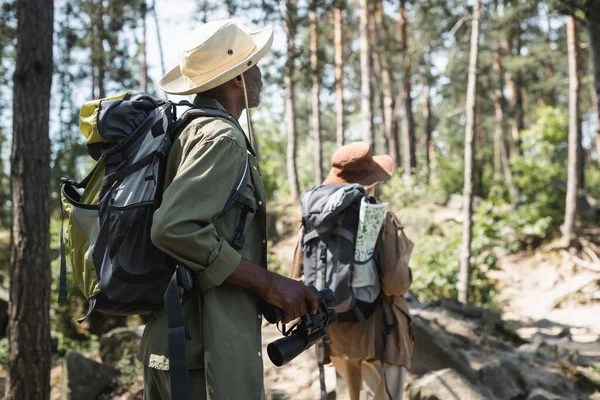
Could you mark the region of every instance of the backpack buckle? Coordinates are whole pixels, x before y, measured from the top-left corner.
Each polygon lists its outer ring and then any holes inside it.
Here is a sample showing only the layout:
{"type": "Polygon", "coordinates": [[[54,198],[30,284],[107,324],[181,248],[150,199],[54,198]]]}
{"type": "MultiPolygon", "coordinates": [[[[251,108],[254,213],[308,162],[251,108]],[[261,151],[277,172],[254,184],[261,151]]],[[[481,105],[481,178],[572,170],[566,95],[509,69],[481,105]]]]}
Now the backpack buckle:
{"type": "Polygon", "coordinates": [[[245,238],[245,234],[242,232],[236,232],[235,238],[232,245],[235,249],[239,250],[244,246],[245,238]]]}

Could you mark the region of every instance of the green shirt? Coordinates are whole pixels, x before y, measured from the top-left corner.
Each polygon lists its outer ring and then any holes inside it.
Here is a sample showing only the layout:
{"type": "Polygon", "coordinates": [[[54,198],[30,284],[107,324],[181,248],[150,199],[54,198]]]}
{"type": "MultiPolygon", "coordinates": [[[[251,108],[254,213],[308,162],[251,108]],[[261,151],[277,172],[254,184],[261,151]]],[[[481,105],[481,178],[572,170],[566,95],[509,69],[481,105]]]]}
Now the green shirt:
{"type": "MultiPolygon", "coordinates": [[[[196,287],[182,305],[188,336],[186,343],[187,364],[189,369],[204,368],[208,397],[215,399],[264,399],[262,355],[261,350],[261,316],[258,297],[253,292],[223,282],[236,269],[242,257],[266,269],[266,232],[265,189],[260,176],[256,158],[247,151],[244,135],[235,125],[225,119],[201,117],[192,121],[181,133],[170,151],[167,162],[164,193],[160,208],[155,212],[152,227],[152,241],[163,251],[190,268],[195,278],[196,287]],[[229,243],[233,242],[235,227],[240,218],[241,208],[236,205],[223,215],[219,216],[245,165],[245,156],[249,159],[251,176],[243,193],[252,201],[256,213],[248,213],[246,224],[246,237],[244,247],[237,252],[229,243]]],[[[168,370],[167,326],[164,308],[155,313],[147,324],[142,339],[138,357],[147,367],[168,370]]],[[[197,97],[194,104],[224,109],[218,101],[205,97],[197,97]]]]}

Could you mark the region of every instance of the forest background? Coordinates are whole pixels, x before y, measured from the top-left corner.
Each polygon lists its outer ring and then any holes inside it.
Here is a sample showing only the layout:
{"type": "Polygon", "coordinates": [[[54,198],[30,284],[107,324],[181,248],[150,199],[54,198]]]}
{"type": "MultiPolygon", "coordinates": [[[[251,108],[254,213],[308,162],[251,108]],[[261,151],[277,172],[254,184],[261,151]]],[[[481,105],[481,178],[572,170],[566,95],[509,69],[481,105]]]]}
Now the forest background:
{"type": "MultiPolygon", "coordinates": [[[[74,320],[84,314],[85,303],[71,281],[69,305],[57,306],[60,213],[58,195],[60,176],[82,179],[93,165],[78,127],[81,103],[134,88],[165,99],[156,85],[163,73],[178,62],[178,44],[199,23],[234,16],[249,30],[269,24],[276,30],[273,51],[260,63],[264,76],[263,104],[251,113],[261,168],[272,210],[295,204],[302,191],[324,180],[331,155],[338,146],[358,139],[370,143],[375,153],[390,153],[398,168],[393,178],[380,188],[380,196],[399,216],[416,245],[412,261],[414,276],[413,292],[421,301],[449,297],[499,310],[493,276],[499,256],[549,245],[578,251],[599,236],[600,194],[600,1],[475,0],[471,1],[347,0],[249,1],[135,0],[1,0],[0,15],[0,285],[9,294],[8,325],[14,339],[0,339],[0,363],[8,369],[7,392],[18,398],[39,378],[38,393],[48,392],[44,371],[71,350],[85,352],[98,346],[98,338],[112,328],[143,323],[141,318],[110,318],[97,314],[80,326],[74,320]],[[17,349],[26,347],[46,360],[28,372],[35,377],[27,384],[11,378],[19,373],[17,349]],[[432,222],[432,215],[438,216],[449,223],[432,222]],[[31,329],[41,322],[43,329],[31,329]]],[[[271,251],[268,267],[285,273],[287,266],[271,251]]]]}

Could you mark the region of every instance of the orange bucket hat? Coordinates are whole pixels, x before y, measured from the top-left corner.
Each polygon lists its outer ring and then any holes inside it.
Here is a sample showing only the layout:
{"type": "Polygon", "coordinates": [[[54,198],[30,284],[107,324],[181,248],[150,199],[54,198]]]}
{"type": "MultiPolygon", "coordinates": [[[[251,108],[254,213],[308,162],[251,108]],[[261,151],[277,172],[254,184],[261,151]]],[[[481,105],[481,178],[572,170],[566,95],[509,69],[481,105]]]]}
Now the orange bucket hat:
{"type": "Polygon", "coordinates": [[[328,175],[323,184],[348,184],[357,183],[362,185],[368,189],[380,182],[389,179],[392,175],[394,170],[393,159],[388,155],[373,155],[369,145],[363,142],[354,142],[341,147],[333,154],[331,159],[332,167],[328,175]]]}

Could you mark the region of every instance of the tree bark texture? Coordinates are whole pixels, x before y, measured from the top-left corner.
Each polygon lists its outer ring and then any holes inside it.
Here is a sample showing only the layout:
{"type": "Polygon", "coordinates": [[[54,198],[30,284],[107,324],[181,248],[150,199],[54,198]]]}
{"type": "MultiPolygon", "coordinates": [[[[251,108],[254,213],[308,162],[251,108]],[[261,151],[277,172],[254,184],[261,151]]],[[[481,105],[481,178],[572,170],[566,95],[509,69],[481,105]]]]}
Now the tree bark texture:
{"type": "Polygon", "coordinates": [[[311,66],[312,90],[312,102],[311,125],[312,134],[315,146],[314,177],[314,184],[317,185],[321,184],[323,179],[323,167],[322,146],[321,135],[320,112],[320,85],[319,68],[318,45],[317,0],[312,0],[309,12],[310,34],[311,66]]]}
{"type": "MultiPolygon", "coordinates": [[[[514,180],[510,164],[510,143],[507,136],[505,119],[506,101],[503,90],[504,87],[502,63],[502,56],[500,44],[496,44],[493,56],[493,65],[492,67],[496,84],[493,96],[495,112],[494,152],[494,173],[497,180],[502,174],[509,191],[513,207],[516,207],[520,201],[520,191],[514,180]]],[[[494,10],[498,13],[498,2],[494,1],[494,10]]]]}
{"type": "Polygon", "coordinates": [[[342,8],[339,6],[334,9],[334,36],[335,58],[336,99],[336,143],[338,148],[344,145],[345,141],[344,133],[345,127],[344,113],[343,84],[343,37],[342,14],[342,8]]]}
{"type": "Polygon", "coordinates": [[[381,70],[381,79],[383,99],[383,110],[384,118],[385,136],[388,142],[389,154],[392,158],[396,167],[399,166],[400,158],[399,154],[398,131],[398,121],[397,116],[394,112],[395,107],[393,89],[393,79],[390,70],[390,63],[387,56],[390,50],[386,44],[389,43],[389,34],[384,17],[382,1],[378,1],[376,6],[375,15],[375,26],[376,40],[379,44],[378,48],[381,70]]]}
{"type": "Polygon", "coordinates": [[[470,47],[466,104],[466,130],[465,134],[464,173],[463,208],[463,220],[462,243],[460,258],[459,287],[458,300],[463,303],[468,303],[470,294],[470,278],[471,268],[470,264],[472,235],[472,215],[473,193],[473,145],[475,130],[476,93],[477,73],[479,26],[480,13],[479,8],[479,0],[475,0],[473,9],[472,26],[470,47]]]}
{"type": "Polygon", "coordinates": [[[94,59],[96,63],[97,72],[98,94],[99,98],[106,98],[105,87],[106,64],[104,54],[104,40],[105,36],[104,17],[104,8],[102,0],[98,0],[96,7],[96,30],[97,34],[96,43],[96,47],[93,49],[94,53],[92,59],[94,59]]]}
{"type": "Polygon", "coordinates": [[[368,0],[360,0],[360,55],[361,77],[361,98],[362,132],[363,141],[370,145],[374,145],[373,140],[372,111],[371,106],[371,99],[372,95],[371,84],[370,51],[368,19],[368,0]]]}
{"type": "Polygon", "coordinates": [[[146,1],[144,0],[141,5],[142,34],[142,39],[140,45],[140,55],[141,59],[140,66],[141,72],[140,87],[143,92],[147,94],[148,88],[148,79],[147,56],[146,48],[147,38],[147,25],[146,20],[147,8],[146,1]]]}
{"type": "Polygon", "coordinates": [[[570,16],[567,20],[568,63],[569,67],[569,128],[568,151],[568,167],[567,188],[565,217],[562,229],[564,244],[570,246],[576,238],[575,232],[577,209],[577,195],[579,184],[579,163],[581,138],[580,119],[578,104],[579,88],[576,21],[574,17],[570,16]]]}
{"type": "MultiPolygon", "coordinates": [[[[509,91],[511,126],[511,152],[515,154],[522,154],[521,147],[520,131],[524,128],[523,102],[521,89],[522,81],[520,72],[513,73],[509,71],[505,71],[505,78],[507,87],[509,91]]],[[[518,58],[521,54],[522,40],[522,33],[520,23],[518,19],[515,26],[511,26],[508,30],[508,39],[506,43],[506,53],[518,58]]],[[[520,0],[515,0],[515,6],[518,6],[520,0]]]]}
{"type": "Polygon", "coordinates": [[[158,46],[160,59],[162,75],[164,76],[166,73],[164,58],[164,54],[162,46],[162,39],[160,31],[160,27],[157,15],[156,8],[156,3],[157,2],[153,1],[152,6],[152,12],[156,29],[157,38],[157,42],[158,46]]]}
{"type": "Polygon", "coordinates": [[[295,36],[296,32],[295,22],[296,14],[296,1],[286,1],[284,18],[285,24],[285,31],[287,38],[287,56],[285,68],[284,82],[285,90],[285,121],[287,140],[286,162],[288,182],[290,186],[290,193],[291,199],[295,201],[299,198],[299,187],[296,164],[297,146],[297,134],[295,110],[295,103],[294,80],[295,69],[294,60],[296,56],[295,36]]]}
{"type": "Polygon", "coordinates": [[[141,71],[140,84],[140,88],[144,93],[148,93],[148,66],[146,54],[146,1],[144,0],[141,5],[141,14],[140,18],[142,19],[142,40],[140,43],[140,67],[141,71]]]}
{"type": "Polygon", "coordinates": [[[50,334],[50,296],[51,280],[49,238],[50,212],[49,208],[50,180],[49,107],[53,68],[52,48],[53,44],[53,0],[18,0],[17,5],[17,39],[16,62],[13,80],[13,139],[11,157],[12,223],[10,257],[10,293],[8,329],[9,335],[9,353],[6,395],[7,399],[48,399],[50,394],[51,345],[50,334]]]}
{"type": "Polygon", "coordinates": [[[594,78],[594,107],[596,119],[596,136],[595,134],[597,161],[600,165],[600,0],[589,0],[588,7],[589,5],[587,20],[587,28],[590,46],[589,45],[594,78]]]}
{"type": "Polygon", "coordinates": [[[403,143],[403,164],[405,174],[413,174],[417,164],[416,159],[416,149],[414,125],[414,119],[412,109],[411,82],[411,57],[408,51],[408,15],[406,11],[406,0],[401,0],[400,3],[398,24],[400,33],[401,44],[403,55],[403,80],[401,97],[404,108],[404,117],[402,121],[403,143]]]}
{"type": "Polygon", "coordinates": [[[426,139],[425,144],[426,178],[427,185],[431,183],[431,180],[435,154],[434,153],[434,144],[432,139],[433,127],[433,121],[431,109],[431,103],[430,88],[423,85],[422,94],[422,100],[423,106],[422,111],[424,123],[425,137],[426,139]]]}

